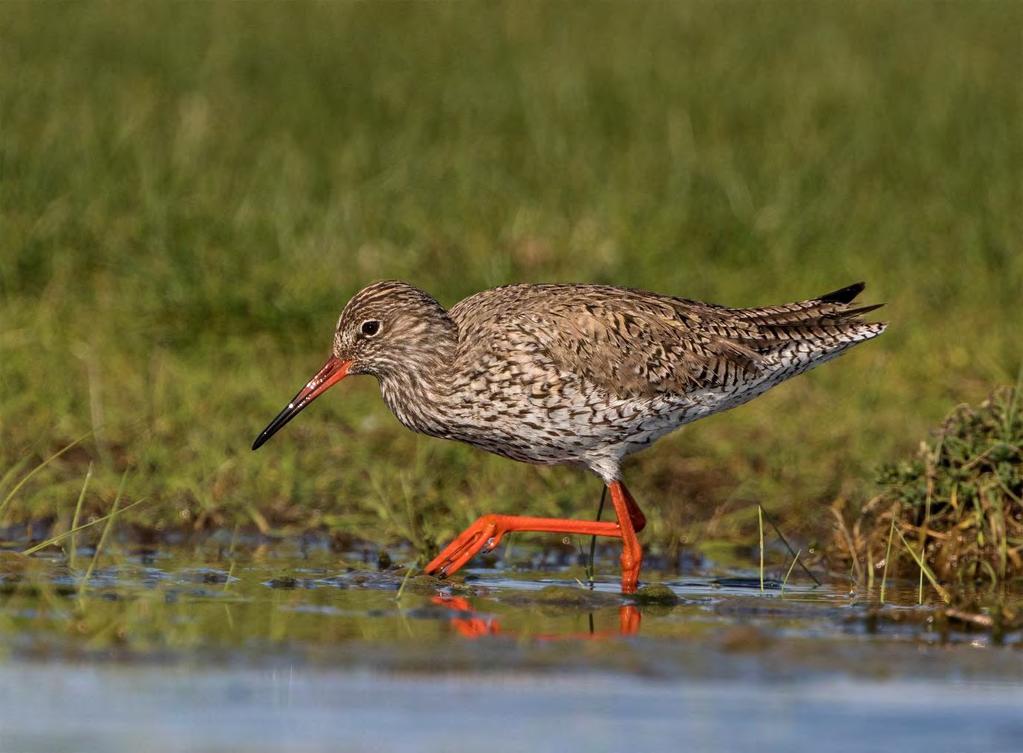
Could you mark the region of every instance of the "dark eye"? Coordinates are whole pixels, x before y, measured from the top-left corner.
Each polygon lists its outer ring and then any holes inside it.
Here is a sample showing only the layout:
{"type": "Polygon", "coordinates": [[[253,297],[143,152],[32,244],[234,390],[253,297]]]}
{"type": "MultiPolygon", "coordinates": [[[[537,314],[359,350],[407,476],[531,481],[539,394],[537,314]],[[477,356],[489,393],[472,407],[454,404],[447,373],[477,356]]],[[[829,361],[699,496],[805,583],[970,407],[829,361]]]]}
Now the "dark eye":
{"type": "Polygon", "coordinates": [[[361,333],[367,337],[371,337],[377,334],[380,329],[380,322],[377,320],[367,320],[362,323],[360,329],[361,333]]]}

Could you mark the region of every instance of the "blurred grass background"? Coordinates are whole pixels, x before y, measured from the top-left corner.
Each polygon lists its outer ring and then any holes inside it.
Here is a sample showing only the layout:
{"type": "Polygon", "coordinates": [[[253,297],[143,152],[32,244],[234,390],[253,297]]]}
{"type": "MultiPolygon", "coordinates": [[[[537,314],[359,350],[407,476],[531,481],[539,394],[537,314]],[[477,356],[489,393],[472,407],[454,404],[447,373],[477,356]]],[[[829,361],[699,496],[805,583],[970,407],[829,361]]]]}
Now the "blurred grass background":
{"type": "Polygon", "coordinates": [[[93,513],[107,508],[126,469],[128,498],[153,500],[129,515],[137,524],[162,528],[248,525],[285,532],[316,526],[378,542],[410,541],[427,549],[486,511],[591,516],[601,488],[595,479],[568,469],[537,469],[409,433],[390,416],[368,377],[337,387],[258,454],[247,449],[254,436],[323,361],[338,311],[351,293],[376,278],[404,278],[449,304],[479,289],[516,281],[592,281],[642,287],[732,305],[772,304],[805,298],[866,278],[866,302],[885,301],[886,336],[735,411],[690,426],[637,457],[626,471],[635,495],[652,513],[649,540],[662,547],[743,534],[754,501],[775,512],[791,535],[811,539],[832,525],[825,504],[865,493],[877,463],[910,448],[959,400],[975,401],[1020,369],[1020,299],[1023,292],[1023,52],[1019,3],[921,3],[385,4],[3,4],[0,8],[0,475],[19,462],[34,463],[87,430],[95,434],[30,481],[5,512],[7,523],[68,520],[89,461],[97,466],[86,504],[93,513]]]}

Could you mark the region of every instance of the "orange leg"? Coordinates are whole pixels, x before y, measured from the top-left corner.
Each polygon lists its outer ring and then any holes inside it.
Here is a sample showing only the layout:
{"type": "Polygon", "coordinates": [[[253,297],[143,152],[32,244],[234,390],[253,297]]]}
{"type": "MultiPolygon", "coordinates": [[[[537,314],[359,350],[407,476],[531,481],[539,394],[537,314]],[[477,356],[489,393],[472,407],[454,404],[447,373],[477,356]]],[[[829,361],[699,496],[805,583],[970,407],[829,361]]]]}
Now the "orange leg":
{"type": "Polygon", "coordinates": [[[622,593],[635,593],[642,561],[642,551],[635,532],[645,526],[645,518],[627,490],[619,480],[609,485],[618,523],[596,522],[566,519],[500,515],[485,515],[475,521],[426,566],[426,573],[444,576],[453,574],[479,552],[494,550],[506,533],[522,531],[606,536],[623,539],[622,566],[622,593]]]}
{"type": "Polygon", "coordinates": [[[450,575],[462,567],[480,551],[490,551],[496,548],[505,534],[518,531],[561,533],[606,536],[620,538],[621,534],[617,523],[581,521],[566,519],[500,515],[491,514],[480,517],[462,533],[426,566],[426,573],[443,576],[450,575]]]}
{"type": "Polygon", "coordinates": [[[622,605],[619,609],[619,635],[635,635],[639,633],[641,622],[641,614],[635,605],[622,605]]]}
{"type": "Polygon", "coordinates": [[[610,484],[612,501],[621,530],[622,546],[621,562],[622,572],[622,593],[630,594],[636,592],[642,563],[642,548],[638,540],[636,533],[633,511],[638,514],[641,523],[645,526],[645,519],[639,509],[631,495],[621,481],[615,481],[610,484]]]}
{"type": "Polygon", "coordinates": [[[495,619],[485,619],[477,616],[469,601],[462,597],[436,595],[431,599],[434,604],[441,605],[468,615],[451,617],[451,624],[459,634],[466,638],[478,638],[483,636],[501,634],[501,624],[495,619]]]}
{"type": "Polygon", "coordinates": [[[635,500],[622,482],[616,482],[620,486],[625,498],[628,509],[629,517],[632,523],[633,528],[636,533],[642,532],[646,525],[646,519],[635,500]]]}

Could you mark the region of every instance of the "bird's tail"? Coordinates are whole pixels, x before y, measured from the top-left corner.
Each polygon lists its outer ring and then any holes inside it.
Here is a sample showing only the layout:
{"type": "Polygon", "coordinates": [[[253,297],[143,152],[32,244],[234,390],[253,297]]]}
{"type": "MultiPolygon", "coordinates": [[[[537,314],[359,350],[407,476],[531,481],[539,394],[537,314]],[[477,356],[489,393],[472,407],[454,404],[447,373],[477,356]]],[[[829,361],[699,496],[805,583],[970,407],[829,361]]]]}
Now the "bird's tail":
{"type": "Polygon", "coordinates": [[[865,283],[859,282],[815,298],[783,305],[737,310],[735,315],[758,328],[762,345],[792,343],[799,342],[826,350],[831,346],[840,346],[870,339],[882,333],[886,329],[887,323],[865,321],[860,317],[879,308],[884,304],[856,306],[853,301],[865,287],[865,283]]]}
{"type": "Polygon", "coordinates": [[[843,353],[852,346],[880,335],[888,325],[884,322],[863,321],[862,316],[879,308],[880,304],[859,306],[854,304],[855,299],[866,286],[862,281],[813,299],[776,306],[735,310],[734,314],[748,325],[749,339],[744,339],[743,345],[756,352],[758,360],[770,372],[785,379],[808,370],[843,353]]]}

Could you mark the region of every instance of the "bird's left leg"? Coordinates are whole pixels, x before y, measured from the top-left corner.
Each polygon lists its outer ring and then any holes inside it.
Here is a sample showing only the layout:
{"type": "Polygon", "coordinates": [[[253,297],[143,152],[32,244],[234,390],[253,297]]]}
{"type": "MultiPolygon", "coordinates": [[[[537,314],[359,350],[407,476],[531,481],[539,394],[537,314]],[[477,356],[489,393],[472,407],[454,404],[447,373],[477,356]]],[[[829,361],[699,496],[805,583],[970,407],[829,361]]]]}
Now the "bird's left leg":
{"type": "Polygon", "coordinates": [[[585,521],[567,519],[501,515],[490,514],[480,517],[453,541],[425,567],[425,573],[443,576],[452,574],[462,567],[480,551],[491,551],[498,545],[505,534],[520,531],[591,535],[621,538],[623,533],[618,523],[585,521]]]}
{"type": "Polygon", "coordinates": [[[612,481],[609,487],[618,522],[596,522],[565,519],[499,515],[485,515],[478,519],[443,550],[425,568],[426,573],[444,576],[452,574],[462,567],[480,551],[491,551],[497,546],[505,534],[516,531],[542,532],[604,536],[622,539],[622,593],[634,593],[637,589],[642,560],[642,549],[635,531],[645,526],[646,519],[622,481],[612,481]]]}

